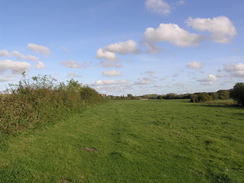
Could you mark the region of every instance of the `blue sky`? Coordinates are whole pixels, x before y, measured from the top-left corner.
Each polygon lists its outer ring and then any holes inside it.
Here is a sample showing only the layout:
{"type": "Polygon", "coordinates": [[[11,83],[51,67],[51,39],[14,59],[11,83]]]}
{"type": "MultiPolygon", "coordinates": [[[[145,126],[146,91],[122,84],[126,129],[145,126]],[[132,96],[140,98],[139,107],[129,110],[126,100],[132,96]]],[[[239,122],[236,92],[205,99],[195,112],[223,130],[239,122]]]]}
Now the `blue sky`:
{"type": "Polygon", "coordinates": [[[171,92],[180,93],[203,91],[212,91],[231,88],[237,82],[244,81],[244,13],[244,0],[231,1],[227,0],[132,0],[93,0],[89,1],[71,0],[20,0],[2,0],[0,8],[0,89],[4,90],[8,84],[17,82],[21,77],[21,72],[26,71],[30,77],[39,74],[48,74],[61,81],[73,78],[96,89],[102,93],[120,95],[131,93],[137,95],[149,93],[157,93],[162,94],[171,92]]]}

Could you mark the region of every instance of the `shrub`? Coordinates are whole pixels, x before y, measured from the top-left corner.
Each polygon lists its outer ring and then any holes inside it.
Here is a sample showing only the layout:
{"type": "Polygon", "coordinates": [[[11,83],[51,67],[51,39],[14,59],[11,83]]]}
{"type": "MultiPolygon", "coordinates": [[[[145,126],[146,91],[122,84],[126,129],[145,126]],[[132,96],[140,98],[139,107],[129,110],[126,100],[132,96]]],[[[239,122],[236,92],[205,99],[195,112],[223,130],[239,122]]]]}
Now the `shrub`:
{"type": "Polygon", "coordinates": [[[220,90],[216,92],[200,93],[195,93],[190,96],[191,102],[197,103],[202,102],[204,102],[216,100],[225,100],[230,98],[230,90],[220,90]]]}
{"type": "Polygon", "coordinates": [[[233,98],[236,102],[237,100],[238,104],[244,106],[244,83],[237,83],[232,90],[230,94],[231,98],[233,98]]]}
{"type": "Polygon", "coordinates": [[[230,90],[219,90],[218,92],[217,90],[218,98],[218,99],[225,100],[230,98],[230,90]]]}
{"type": "Polygon", "coordinates": [[[191,102],[196,103],[210,101],[212,99],[210,95],[207,93],[199,93],[197,94],[193,94],[191,97],[191,102]]]}
{"type": "Polygon", "coordinates": [[[95,104],[103,101],[105,99],[93,89],[86,86],[83,86],[76,81],[71,80],[66,83],[59,83],[54,79],[48,76],[39,76],[29,79],[24,79],[17,84],[18,85],[13,85],[8,89],[6,93],[0,96],[0,132],[9,133],[16,133],[20,131],[25,128],[32,128],[39,124],[41,124],[59,119],[68,115],[72,112],[79,111],[85,107],[90,104],[95,104]]]}

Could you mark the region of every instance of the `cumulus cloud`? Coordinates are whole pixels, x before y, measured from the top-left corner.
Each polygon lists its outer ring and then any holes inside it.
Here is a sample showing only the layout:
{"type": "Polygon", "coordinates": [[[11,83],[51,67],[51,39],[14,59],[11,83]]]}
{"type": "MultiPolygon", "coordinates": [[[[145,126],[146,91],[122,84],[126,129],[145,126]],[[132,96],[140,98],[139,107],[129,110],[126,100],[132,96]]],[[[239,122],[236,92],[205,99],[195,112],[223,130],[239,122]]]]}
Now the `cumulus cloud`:
{"type": "Polygon", "coordinates": [[[150,54],[155,54],[160,53],[161,49],[161,48],[156,45],[155,44],[151,42],[145,41],[144,44],[145,45],[147,49],[146,52],[150,54]]]}
{"type": "Polygon", "coordinates": [[[130,92],[132,89],[132,85],[125,83],[126,84],[114,85],[108,85],[92,86],[101,93],[105,92],[105,93],[109,94],[118,95],[122,95],[122,94],[130,92]]]}
{"type": "Polygon", "coordinates": [[[38,69],[42,69],[45,68],[45,64],[43,62],[39,61],[38,61],[36,65],[37,70],[38,69]]]}
{"type": "Polygon", "coordinates": [[[199,34],[191,33],[179,27],[178,25],[174,24],[160,24],[158,28],[147,28],[144,34],[145,40],[152,43],[165,41],[178,46],[184,47],[191,46],[195,46],[199,44],[201,40],[201,36],[197,35],[199,34]]]}
{"type": "Polygon", "coordinates": [[[239,63],[237,64],[226,65],[224,69],[224,70],[232,75],[232,76],[237,77],[244,77],[244,63],[239,63]]]}
{"type": "Polygon", "coordinates": [[[212,33],[211,38],[214,41],[220,43],[226,43],[230,42],[233,37],[237,34],[236,28],[235,27],[229,18],[224,16],[218,16],[220,17],[208,18],[191,18],[191,17],[187,19],[186,23],[193,28],[200,31],[207,31],[211,33],[212,33]]]}
{"type": "Polygon", "coordinates": [[[115,43],[113,44],[108,45],[105,49],[105,50],[115,53],[124,54],[135,53],[139,50],[137,48],[137,44],[136,42],[132,40],[127,40],[129,41],[115,43]]]}
{"type": "Polygon", "coordinates": [[[187,63],[187,67],[191,69],[201,69],[203,67],[202,63],[195,61],[187,63]]]}
{"type": "Polygon", "coordinates": [[[9,50],[0,50],[0,57],[8,57],[10,55],[8,51],[9,50]]]}
{"type": "Polygon", "coordinates": [[[112,60],[116,60],[117,59],[116,54],[110,51],[108,51],[104,49],[101,48],[97,50],[96,58],[97,57],[99,59],[112,60]]]}
{"type": "Polygon", "coordinates": [[[150,78],[145,77],[141,79],[140,79],[133,84],[137,85],[147,85],[152,83],[154,81],[150,78]]]}
{"type": "Polygon", "coordinates": [[[212,84],[216,81],[218,80],[217,76],[213,75],[215,74],[210,74],[206,77],[208,78],[199,79],[198,81],[204,84],[212,84]]]}
{"type": "Polygon", "coordinates": [[[24,60],[39,61],[39,58],[35,56],[29,55],[25,55],[17,51],[12,51],[11,54],[11,56],[13,56],[17,58],[18,59],[24,60]]]}
{"type": "Polygon", "coordinates": [[[14,57],[20,60],[28,60],[35,61],[39,61],[39,58],[35,56],[31,55],[25,55],[21,53],[20,52],[15,50],[11,52],[10,52],[7,50],[0,50],[0,57],[14,57]]]}
{"type": "Polygon", "coordinates": [[[147,9],[151,11],[152,12],[160,14],[169,14],[171,11],[171,7],[166,1],[162,0],[146,0],[145,4],[147,9]]]}
{"type": "Polygon", "coordinates": [[[26,62],[22,62],[9,60],[4,60],[0,61],[0,72],[3,72],[10,71],[14,74],[22,74],[24,72],[28,71],[31,66],[30,64],[26,62]]]}
{"type": "Polygon", "coordinates": [[[125,84],[129,81],[125,80],[99,80],[97,81],[96,81],[95,85],[99,86],[106,85],[118,85],[125,84]]]}
{"type": "Polygon", "coordinates": [[[62,65],[68,68],[81,68],[81,65],[75,61],[71,60],[69,61],[65,61],[61,63],[62,65]]]}
{"type": "Polygon", "coordinates": [[[90,63],[88,62],[83,62],[82,64],[77,62],[73,60],[69,60],[67,61],[61,62],[62,65],[68,68],[76,69],[80,68],[84,68],[88,67],[90,63]]]}
{"type": "Polygon", "coordinates": [[[129,41],[114,43],[109,45],[104,48],[102,48],[98,49],[96,54],[96,58],[101,59],[113,61],[116,61],[117,59],[116,53],[119,54],[126,55],[124,54],[135,53],[138,51],[137,44],[136,42],[132,40],[127,40],[129,41]]]}
{"type": "Polygon", "coordinates": [[[27,46],[29,49],[36,53],[38,53],[44,55],[49,55],[51,53],[48,47],[45,46],[32,43],[29,43],[27,46]]]}
{"type": "Polygon", "coordinates": [[[104,71],[103,74],[105,76],[110,76],[108,77],[116,76],[120,76],[121,74],[121,72],[113,70],[111,71],[104,71]]]}

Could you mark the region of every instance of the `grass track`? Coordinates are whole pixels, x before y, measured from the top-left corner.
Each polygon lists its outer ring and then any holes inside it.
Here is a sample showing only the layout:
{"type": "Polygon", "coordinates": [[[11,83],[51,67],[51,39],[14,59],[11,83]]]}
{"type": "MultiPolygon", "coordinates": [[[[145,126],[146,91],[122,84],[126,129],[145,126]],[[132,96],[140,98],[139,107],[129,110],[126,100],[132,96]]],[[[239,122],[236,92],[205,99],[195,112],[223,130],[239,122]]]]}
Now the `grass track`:
{"type": "Polygon", "coordinates": [[[14,182],[18,183],[33,182],[37,183],[41,182],[48,183],[70,182],[99,183],[174,183],[178,182],[191,183],[216,183],[243,182],[244,178],[244,113],[243,109],[218,105],[189,104],[184,100],[176,101],[112,101],[108,103],[91,107],[82,113],[75,115],[71,118],[54,124],[50,124],[43,128],[25,132],[15,137],[1,138],[0,149],[0,183],[14,182]],[[88,152],[83,149],[87,147],[98,149],[94,152],[88,152]]]}

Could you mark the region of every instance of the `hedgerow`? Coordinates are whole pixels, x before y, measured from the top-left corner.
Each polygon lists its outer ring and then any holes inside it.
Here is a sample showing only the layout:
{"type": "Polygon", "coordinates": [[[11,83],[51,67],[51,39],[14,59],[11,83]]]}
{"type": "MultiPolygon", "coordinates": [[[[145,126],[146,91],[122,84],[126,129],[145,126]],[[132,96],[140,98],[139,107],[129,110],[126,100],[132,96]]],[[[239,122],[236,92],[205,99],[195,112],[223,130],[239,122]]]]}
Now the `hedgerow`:
{"type": "Polygon", "coordinates": [[[74,112],[83,110],[87,106],[92,104],[96,104],[104,101],[103,97],[93,89],[87,86],[83,86],[76,81],[75,80],[71,80],[65,83],[60,83],[56,81],[56,80],[49,76],[38,76],[30,79],[25,79],[21,80],[18,84],[9,86],[10,87],[4,94],[0,95],[0,132],[6,133],[8,134],[17,133],[26,128],[33,128],[39,125],[57,120],[68,116],[74,112]]]}

